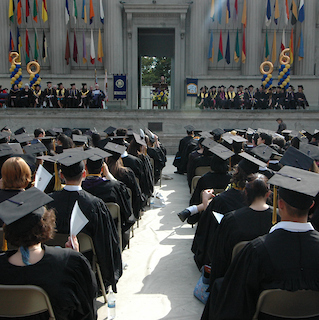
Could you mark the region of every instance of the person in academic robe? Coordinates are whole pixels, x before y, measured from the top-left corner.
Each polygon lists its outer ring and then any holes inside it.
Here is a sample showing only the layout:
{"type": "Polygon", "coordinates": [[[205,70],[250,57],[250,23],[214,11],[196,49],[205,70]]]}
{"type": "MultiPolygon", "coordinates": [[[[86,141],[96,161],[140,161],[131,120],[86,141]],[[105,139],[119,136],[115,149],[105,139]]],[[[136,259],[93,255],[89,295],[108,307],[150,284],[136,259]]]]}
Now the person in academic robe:
{"type": "Polygon", "coordinates": [[[76,83],[74,83],[70,84],[71,88],[66,92],[66,107],[69,108],[78,108],[81,101],[81,95],[78,89],[76,89],[75,84],[76,83]]]}
{"type": "Polygon", "coordinates": [[[235,108],[238,109],[242,109],[244,108],[245,100],[245,92],[243,90],[243,86],[241,85],[240,84],[237,88],[237,92],[235,98],[235,108]]]}
{"type": "Polygon", "coordinates": [[[285,94],[285,109],[296,109],[296,103],[294,90],[292,85],[290,85],[287,90],[285,94]]]}
{"type": "Polygon", "coordinates": [[[52,83],[53,82],[49,81],[47,83],[47,88],[44,89],[43,94],[43,106],[46,108],[56,108],[57,106],[57,102],[56,91],[53,87],[52,89],[52,83]]]}
{"type": "Polygon", "coordinates": [[[217,95],[216,100],[216,104],[218,109],[224,109],[228,106],[226,106],[227,100],[225,89],[225,86],[221,85],[223,86],[220,86],[220,90],[217,95]]]}
{"type": "Polygon", "coordinates": [[[234,86],[232,85],[230,85],[226,93],[226,98],[227,100],[225,108],[228,109],[235,109],[235,98],[236,94],[234,90],[234,86]]]}
{"type": "Polygon", "coordinates": [[[208,107],[211,109],[216,109],[216,103],[217,93],[218,93],[216,89],[216,86],[212,86],[209,90],[209,95],[207,99],[208,107]]]}
{"type": "Polygon", "coordinates": [[[59,108],[65,108],[66,106],[66,91],[62,83],[59,83],[58,86],[58,90],[56,91],[57,103],[59,108]]]}
{"type": "Polygon", "coordinates": [[[255,94],[254,91],[254,87],[253,85],[249,85],[247,94],[245,98],[245,108],[248,109],[254,109],[256,104],[255,94]]]}
{"type": "Polygon", "coordinates": [[[274,109],[283,109],[283,103],[284,95],[280,86],[278,86],[276,87],[276,91],[277,92],[273,93],[274,106],[274,109]]]}
{"type": "Polygon", "coordinates": [[[41,108],[42,106],[42,95],[41,86],[38,84],[36,84],[34,89],[33,92],[33,104],[35,108],[41,108]]]}
{"type": "Polygon", "coordinates": [[[135,219],[133,215],[130,203],[130,196],[125,185],[121,182],[111,178],[106,177],[102,177],[102,172],[105,171],[109,174],[109,172],[106,163],[104,163],[104,159],[100,159],[93,161],[89,158],[87,160],[86,167],[88,174],[84,181],[83,179],[82,185],[83,189],[95,196],[101,199],[106,203],[110,202],[119,204],[120,210],[121,219],[122,235],[122,249],[125,248],[129,241],[130,234],[130,230],[131,226],[135,224],[135,219]]]}
{"type": "MultiPolygon", "coordinates": [[[[7,242],[18,249],[8,251],[0,255],[0,285],[34,285],[40,287],[48,294],[53,310],[56,319],[85,320],[97,320],[97,314],[95,300],[97,293],[97,285],[95,277],[88,260],[79,252],[79,245],[75,236],[73,238],[75,250],[70,249],[71,241],[65,243],[68,248],[52,247],[43,244],[53,238],[55,229],[55,215],[53,210],[48,210],[43,206],[53,199],[34,187],[1,203],[0,218],[5,221],[4,230],[7,242]]],[[[30,317],[34,319],[48,319],[48,311],[30,317]]]]}
{"type": "Polygon", "coordinates": [[[20,92],[20,89],[19,89],[17,84],[13,84],[12,88],[10,90],[8,97],[8,106],[11,107],[17,107],[18,105],[19,96],[20,92]]]}
{"type": "Polygon", "coordinates": [[[209,95],[209,93],[207,91],[207,87],[205,86],[201,88],[200,87],[200,92],[197,96],[196,101],[196,107],[202,109],[206,109],[207,105],[207,99],[209,95]]]}
{"type": "MultiPolygon", "coordinates": [[[[258,299],[262,291],[270,289],[278,289],[290,291],[307,290],[319,291],[319,234],[308,221],[308,212],[313,203],[314,196],[318,193],[318,174],[286,166],[279,173],[274,175],[268,182],[279,187],[278,194],[278,207],[281,220],[271,228],[268,234],[257,238],[248,243],[237,255],[232,262],[223,279],[219,279],[215,281],[201,319],[205,320],[212,319],[252,319],[255,312],[258,299]],[[294,181],[298,176],[298,182],[294,181]]],[[[274,317],[262,315],[263,319],[273,319],[274,317]]]]}
{"type": "Polygon", "coordinates": [[[278,123],[278,127],[276,133],[281,134],[282,132],[282,131],[287,129],[287,125],[283,122],[282,118],[277,118],[276,121],[278,123]]]}
{"type": "Polygon", "coordinates": [[[306,109],[305,108],[310,105],[309,104],[303,91],[304,89],[302,85],[298,85],[298,92],[295,93],[295,97],[297,106],[300,110],[300,108],[306,109]]]}
{"type": "Polygon", "coordinates": [[[92,91],[92,97],[90,105],[90,108],[98,108],[102,109],[103,108],[103,104],[102,103],[106,97],[104,92],[101,90],[100,89],[98,84],[95,84],[95,90],[92,91]]]}
{"type": "Polygon", "coordinates": [[[81,107],[85,109],[89,108],[90,104],[91,96],[91,91],[87,89],[87,85],[86,83],[82,83],[82,89],[80,90],[81,100],[80,107],[81,107]]]}
{"type": "Polygon", "coordinates": [[[28,83],[26,83],[23,89],[21,89],[19,93],[19,97],[17,103],[20,106],[18,107],[22,107],[27,108],[32,107],[32,99],[33,99],[32,95],[32,91],[31,91],[28,83]]]}
{"type": "Polygon", "coordinates": [[[113,291],[116,292],[116,284],[122,274],[122,262],[119,244],[119,238],[115,224],[109,211],[104,202],[100,199],[92,195],[88,192],[82,189],[81,184],[86,175],[85,168],[83,161],[78,162],[81,156],[76,153],[67,156],[63,153],[58,156],[57,160],[62,162],[67,158],[68,164],[73,163],[69,166],[61,164],[61,178],[65,180],[66,184],[64,188],[60,191],[56,191],[50,194],[54,201],[47,206],[55,209],[57,222],[56,227],[58,233],[68,234],[70,231],[70,218],[75,202],[77,201],[80,209],[89,221],[84,227],[81,232],[85,233],[92,238],[102,274],[103,281],[106,287],[112,285],[113,291]]]}

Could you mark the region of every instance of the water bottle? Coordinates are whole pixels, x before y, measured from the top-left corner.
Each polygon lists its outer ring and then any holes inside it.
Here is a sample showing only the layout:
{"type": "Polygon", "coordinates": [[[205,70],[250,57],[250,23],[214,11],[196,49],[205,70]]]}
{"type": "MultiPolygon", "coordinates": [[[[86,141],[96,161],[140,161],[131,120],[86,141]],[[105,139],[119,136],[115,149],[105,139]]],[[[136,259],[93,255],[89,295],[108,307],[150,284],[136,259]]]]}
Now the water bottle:
{"type": "Polygon", "coordinates": [[[116,300],[114,292],[111,289],[110,292],[108,296],[108,320],[116,319],[115,318],[116,313],[115,310],[116,304],[116,300]]]}

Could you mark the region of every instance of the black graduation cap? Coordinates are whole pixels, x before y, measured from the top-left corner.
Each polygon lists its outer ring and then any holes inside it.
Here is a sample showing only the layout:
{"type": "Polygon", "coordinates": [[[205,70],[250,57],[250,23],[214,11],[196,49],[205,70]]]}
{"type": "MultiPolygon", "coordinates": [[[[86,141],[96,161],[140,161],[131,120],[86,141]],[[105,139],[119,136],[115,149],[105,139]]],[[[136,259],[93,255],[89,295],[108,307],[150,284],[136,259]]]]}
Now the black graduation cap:
{"type": "Polygon", "coordinates": [[[230,85],[229,88],[234,88],[234,86],[232,85],[230,85]]]}
{"type": "Polygon", "coordinates": [[[289,166],[284,166],[282,169],[275,173],[275,174],[272,178],[268,180],[268,183],[276,186],[280,187],[278,192],[280,197],[287,203],[293,207],[304,210],[309,209],[313,202],[313,198],[318,194],[319,190],[319,183],[318,174],[289,166]]]}
{"type": "Polygon", "coordinates": [[[7,131],[11,130],[6,126],[5,126],[0,130],[1,132],[5,130],[7,131]]]}
{"type": "Polygon", "coordinates": [[[304,153],[310,157],[314,160],[319,160],[319,147],[311,144],[305,143],[301,143],[299,149],[300,151],[304,153]]]}
{"type": "Polygon", "coordinates": [[[84,151],[82,151],[78,149],[72,148],[74,149],[68,149],[68,151],[64,151],[64,152],[54,156],[50,157],[53,160],[59,163],[64,166],[70,166],[80,162],[88,158],[88,154],[84,151]]]}
{"type": "Polygon", "coordinates": [[[47,150],[47,149],[43,143],[39,142],[37,143],[28,145],[23,147],[24,150],[26,154],[35,154],[48,151],[47,150]]]}
{"type": "Polygon", "coordinates": [[[57,84],[58,87],[64,83],[61,82],[57,84]]]}
{"type": "Polygon", "coordinates": [[[224,130],[220,128],[217,128],[213,130],[212,129],[212,133],[216,136],[222,136],[220,135],[224,134],[225,131],[224,130]]]}
{"type": "Polygon", "coordinates": [[[9,156],[7,155],[12,155],[13,153],[13,151],[9,144],[3,143],[5,144],[0,144],[0,157],[9,156]]]}
{"type": "Polygon", "coordinates": [[[27,190],[17,194],[17,195],[7,200],[0,203],[0,217],[6,225],[10,225],[11,223],[15,222],[29,214],[42,217],[44,210],[43,206],[54,200],[52,198],[38,189],[34,187],[27,190]]]}
{"type": "Polygon", "coordinates": [[[52,130],[56,133],[63,133],[63,129],[61,128],[52,128],[52,130]]]}
{"type": "Polygon", "coordinates": [[[72,134],[72,130],[69,128],[62,128],[64,134],[69,137],[71,138],[72,134]]]}
{"type": "Polygon", "coordinates": [[[82,83],[82,86],[86,86],[88,84],[86,83],[82,83]]]}
{"type": "Polygon", "coordinates": [[[237,88],[242,88],[244,86],[242,85],[238,85],[237,88]]]}
{"type": "Polygon", "coordinates": [[[110,126],[103,131],[109,135],[115,132],[116,128],[112,126],[110,126]]]}
{"type": "Polygon", "coordinates": [[[87,143],[88,139],[88,136],[86,135],[78,135],[74,134],[72,136],[72,140],[75,142],[83,143],[81,144],[87,143]]]}
{"type": "Polygon", "coordinates": [[[210,151],[216,155],[220,158],[224,160],[226,160],[235,154],[235,153],[224,146],[222,144],[216,143],[216,145],[215,145],[208,150],[210,151]]]}
{"type": "Polygon", "coordinates": [[[254,86],[253,85],[249,85],[248,88],[254,88],[254,86]]]}
{"type": "Polygon", "coordinates": [[[219,144],[213,140],[209,138],[205,138],[207,139],[203,140],[202,145],[209,149],[210,149],[217,144],[219,144]]]}
{"type": "Polygon", "coordinates": [[[49,129],[45,131],[46,136],[52,137],[55,138],[57,133],[52,129],[49,129]]]}
{"type": "Polygon", "coordinates": [[[303,85],[298,85],[298,88],[302,88],[302,91],[304,89],[303,85]]]}
{"type": "Polygon", "coordinates": [[[70,87],[75,86],[75,83],[71,83],[70,86],[70,87]]]}
{"type": "Polygon", "coordinates": [[[192,125],[188,125],[183,128],[186,129],[187,132],[191,132],[195,130],[193,126],[192,125]]]}
{"type": "Polygon", "coordinates": [[[26,133],[25,127],[22,127],[18,129],[14,132],[14,135],[18,135],[21,134],[26,133]]]}
{"type": "Polygon", "coordinates": [[[87,159],[92,161],[103,160],[104,158],[112,156],[110,153],[103,150],[99,148],[91,148],[87,150],[84,152],[88,154],[87,159]]]}
{"type": "Polygon", "coordinates": [[[133,132],[134,138],[137,143],[144,146],[147,146],[145,139],[140,136],[140,135],[133,132]]]}
{"type": "Polygon", "coordinates": [[[241,135],[245,135],[246,132],[248,132],[244,129],[236,129],[237,133],[241,135]]]}
{"type": "Polygon", "coordinates": [[[210,89],[215,88],[217,87],[213,85],[213,86],[210,87],[210,89]]]}
{"type": "Polygon", "coordinates": [[[268,162],[268,161],[271,157],[273,153],[276,153],[276,151],[267,145],[264,144],[260,144],[252,149],[251,152],[257,157],[263,161],[268,162]]]}
{"type": "Polygon", "coordinates": [[[29,142],[34,139],[34,136],[26,133],[21,133],[23,134],[15,135],[16,140],[20,143],[29,142]]]}
{"type": "Polygon", "coordinates": [[[313,159],[306,154],[295,148],[291,146],[286,150],[286,151],[280,161],[281,164],[289,166],[306,170],[310,169],[313,163],[313,159]]]}
{"type": "Polygon", "coordinates": [[[9,135],[10,137],[10,133],[7,131],[3,131],[1,132],[0,133],[0,140],[1,140],[8,137],[9,135]]]}
{"type": "Polygon", "coordinates": [[[113,154],[117,154],[121,155],[126,151],[126,147],[122,145],[117,144],[112,142],[108,142],[104,147],[104,149],[105,149],[112,153],[113,154]]]}
{"type": "Polygon", "coordinates": [[[201,137],[208,138],[212,138],[213,136],[213,135],[206,131],[202,131],[200,134],[201,137]]]}
{"type": "Polygon", "coordinates": [[[48,84],[53,83],[50,81],[45,82],[48,84]]]}
{"type": "Polygon", "coordinates": [[[247,175],[258,172],[260,166],[261,167],[266,167],[267,165],[267,164],[260,160],[245,152],[242,152],[238,154],[243,158],[238,164],[238,166],[242,168],[246,173],[247,175]]]}
{"type": "Polygon", "coordinates": [[[133,134],[133,129],[131,128],[127,128],[127,134],[128,136],[132,136],[133,134]]]}

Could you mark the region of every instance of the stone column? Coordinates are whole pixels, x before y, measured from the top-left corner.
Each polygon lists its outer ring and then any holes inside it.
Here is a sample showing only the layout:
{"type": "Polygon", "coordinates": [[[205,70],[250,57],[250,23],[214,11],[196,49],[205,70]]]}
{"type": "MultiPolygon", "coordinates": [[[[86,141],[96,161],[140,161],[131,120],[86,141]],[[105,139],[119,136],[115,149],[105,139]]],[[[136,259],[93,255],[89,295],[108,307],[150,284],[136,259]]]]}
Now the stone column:
{"type": "Polygon", "coordinates": [[[2,58],[2,62],[0,65],[0,72],[1,74],[5,73],[9,73],[10,65],[11,65],[9,61],[8,62],[10,31],[10,26],[11,28],[12,36],[16,47],[16,26],[9,20],[8,15],[9,1],[1,1],[0,6],[0,18],[2,22],[1,24],[0,41],[2,45],[0,47],[0,55],[2,58]]]}

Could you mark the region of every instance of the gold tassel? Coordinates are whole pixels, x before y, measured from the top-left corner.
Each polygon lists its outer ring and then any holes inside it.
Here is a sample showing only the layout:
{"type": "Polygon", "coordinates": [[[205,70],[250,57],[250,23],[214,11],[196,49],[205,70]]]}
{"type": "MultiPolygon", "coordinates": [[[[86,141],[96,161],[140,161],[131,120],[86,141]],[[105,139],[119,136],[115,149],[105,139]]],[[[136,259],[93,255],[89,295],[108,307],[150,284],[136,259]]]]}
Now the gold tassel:
{"type": "Polygon", "coordinates": [[[7,241],[5,238],[5,234],[3,231],[3,240],[2,251],[7,251],[8,250],[7,241]]]}
{"type": "Polygon", "coordinates": [[[57,164],[55,161],[54,166],[55,180],[54,191],[58,191],[62,190],[61,179],[60,181],[58,170],[57,164]]]}
{"type": "Polygon", "coordinates": [[[277,188],[278,187],[274,186],[273,193],[273,208],[272,223],[273,225],[277,223],[277,188]]]}
{"type": "Polygon", "coordinates": [[[229,159],[229,173],[231,170],[231,156],[229,159]]]}

